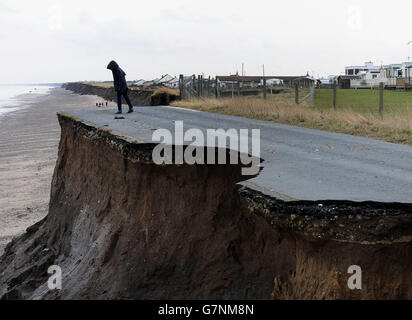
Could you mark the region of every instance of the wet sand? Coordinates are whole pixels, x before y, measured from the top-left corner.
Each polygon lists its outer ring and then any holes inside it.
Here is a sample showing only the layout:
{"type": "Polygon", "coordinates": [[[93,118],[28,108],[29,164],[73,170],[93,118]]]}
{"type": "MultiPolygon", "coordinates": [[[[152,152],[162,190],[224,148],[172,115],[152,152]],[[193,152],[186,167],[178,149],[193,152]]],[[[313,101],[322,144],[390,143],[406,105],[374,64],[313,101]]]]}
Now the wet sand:
{"type": "MultiPolygon", "coordinates": [[[[40,96],[29,94],[19,97],[27,107],[17,111],[12,112],[0,117],[0,256],[6,244],[15,237],[24,232],[26,228],[40,220],[47,214],[52,176],[57,156],[57,152],[60,135],[60,129],[55,112],[92,108],[96,108],[96,102],[102,102],[101,98],[94,96],[81,96],[60,88],[51,89],[50,94],[40,96]]],[[[109,106],[114,107],[113,103],[109,106]]]]}

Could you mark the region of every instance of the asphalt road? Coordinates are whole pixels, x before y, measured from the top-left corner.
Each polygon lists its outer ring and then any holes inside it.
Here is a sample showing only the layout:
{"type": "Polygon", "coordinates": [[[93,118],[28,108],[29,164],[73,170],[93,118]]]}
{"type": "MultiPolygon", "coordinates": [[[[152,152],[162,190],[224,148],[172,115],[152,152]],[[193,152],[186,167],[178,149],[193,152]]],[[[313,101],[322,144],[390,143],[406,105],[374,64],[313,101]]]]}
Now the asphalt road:
{"type": "Polygon", "coordinates": [[[284,199],[314,200],[339,200],[397,202],[412,203],[412,147],[342,134],[333,133],[249,119],[171,107],[135,107],[134,114],[124,114],[125,119],[115,121],[113,109],[106,109],[87,111],[74,111],[70,113],[101,126],[107,126],[119,133],[145,141],[151,141],[152,132],[160,127],[174,131],[174,120],[184,120],[184,130],[192,128],[207,129],[261,129],[261,157],[265,160],[263,164],[264,168],[258,177],[248,180],[247,184],[270,194],[281,195],[284,199]]]}

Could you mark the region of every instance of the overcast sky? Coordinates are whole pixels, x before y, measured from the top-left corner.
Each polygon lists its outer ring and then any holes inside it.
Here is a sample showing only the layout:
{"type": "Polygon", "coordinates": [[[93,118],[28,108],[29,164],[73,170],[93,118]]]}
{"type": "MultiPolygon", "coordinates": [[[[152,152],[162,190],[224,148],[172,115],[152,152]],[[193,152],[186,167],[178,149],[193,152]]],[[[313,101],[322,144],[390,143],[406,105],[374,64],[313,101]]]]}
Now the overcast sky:
{"type": "Polygon", "coordinates": [[[261,74],[263,63],[267,75],[300,75],[309,72],[315,76],[324,76],[343,73],[345,65],[362,64],[366,61],[386,64],[412,60],[412,44],[406,45],[412,38],[411,23],[412,1],[372,1],[368,0],[348,1],[320,0],[304,1],[214,0],[196,1],[190,0],[122,1],[89,1],[85,0],[47,1],[0,0],[0,20],[1,62],[0,83],[33,82],[58,82],[82,80],[111,80],[111,73],[105,68],[110,59],[115,59],[126,72],[128,80],[144,78],[151,79],[166,73],[173,75],[184,74],[202,74],[208,75],[241,73],[241,64],[245,64],[246,75],[261,74]]]}

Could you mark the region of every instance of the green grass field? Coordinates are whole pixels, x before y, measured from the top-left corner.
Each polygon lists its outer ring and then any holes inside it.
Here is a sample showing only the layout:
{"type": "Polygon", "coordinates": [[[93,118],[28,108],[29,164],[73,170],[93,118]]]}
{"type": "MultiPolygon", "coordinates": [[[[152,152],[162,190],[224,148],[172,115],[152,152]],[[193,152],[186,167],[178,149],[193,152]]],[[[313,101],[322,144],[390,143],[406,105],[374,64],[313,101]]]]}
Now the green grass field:
{"type": "MultiPolygon", "coordinates": [[[[337,108],[350,109],[364,115],[375,115],[379,114],[379,90],[375,89],[371,90],[372,89],[339,89],[337,92],[337,108]]],[[[412,91],[406,91],[384,90],[384,115],[399,115],[412,116],[412,91]]],[[[333,89],[316,89],[315,96],[315,108],[323,110],[333,108],[333,89]]]]}

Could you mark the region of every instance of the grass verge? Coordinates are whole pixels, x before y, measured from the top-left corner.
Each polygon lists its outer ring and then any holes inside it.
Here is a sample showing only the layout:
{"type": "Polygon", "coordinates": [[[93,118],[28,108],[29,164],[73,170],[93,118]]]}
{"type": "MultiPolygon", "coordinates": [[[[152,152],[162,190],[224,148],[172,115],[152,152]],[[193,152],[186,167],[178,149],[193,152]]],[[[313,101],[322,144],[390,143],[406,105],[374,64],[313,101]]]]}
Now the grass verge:
{"type": "Polygon", "coordinates": [[[331,108],[331,91],[324,90],[316,93],[315,102],[315,107],[310,107],[306,102],[296,105],[290,91],[284,94],[274,95],[266,100],[254,97],[240,97],[217,99],[212,98],[202,99],[195,99],[180,101],[175,101],[170,105],[204,111],[245,117],[254,119],[271,121],[285,124],[336,132],[372,138],[390,142],[412,145],[412,93],[398,92],[385,92],[385,112],[382,120],[378,112],[377,91],[373,90],[364,91],[360,90],[347,90],[343,93],[338,91],[338,107],[336,111],[331,108]],[[355,97],[354,94],[361,94],[355,97]]]}

